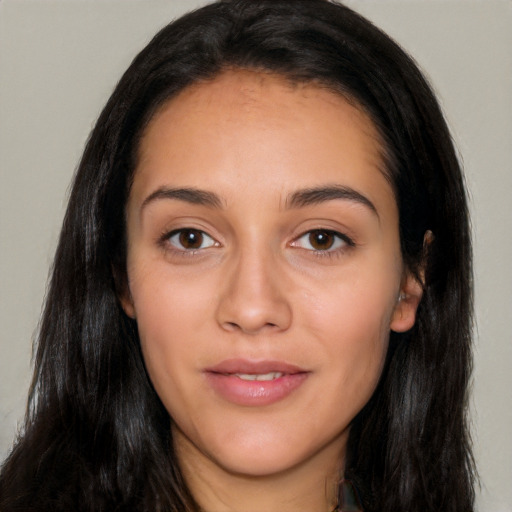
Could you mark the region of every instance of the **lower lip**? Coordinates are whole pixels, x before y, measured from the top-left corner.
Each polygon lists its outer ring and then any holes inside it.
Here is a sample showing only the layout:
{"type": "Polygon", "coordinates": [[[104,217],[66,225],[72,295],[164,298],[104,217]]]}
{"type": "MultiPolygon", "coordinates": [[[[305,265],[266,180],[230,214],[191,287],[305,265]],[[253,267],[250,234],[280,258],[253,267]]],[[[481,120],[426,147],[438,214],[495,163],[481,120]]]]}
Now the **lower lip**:
{"type": "Polygon", "coordinates": [[[211,372],[207,372],[206,375],[208,381],[213,390],[223,398],[232,403],[245,406],[263,406],[273,404],[286,398],[304,383],[308,376],[307,372],[291,374],[286,374],[276,379],[269,381],[254,381],[244,380],[234,375],[211,372]]]}

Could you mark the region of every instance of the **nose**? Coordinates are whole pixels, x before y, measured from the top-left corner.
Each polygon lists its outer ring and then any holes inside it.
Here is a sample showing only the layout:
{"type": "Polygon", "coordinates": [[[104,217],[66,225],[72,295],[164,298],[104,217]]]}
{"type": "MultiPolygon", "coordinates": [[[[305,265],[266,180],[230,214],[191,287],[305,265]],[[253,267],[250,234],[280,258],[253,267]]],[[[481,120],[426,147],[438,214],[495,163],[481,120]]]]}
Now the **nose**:
{"type": "Polygon", "coordinates": [[[238,331],[246,334],[253,335],[263,332],[278,332],[287,330],[291,326],[292,316],[292,311],[283,276],[271,255],[255,250],[247,250],[240,254],[234,264],[230,263],[230,269],[223,284],[217,310],[217,320],[223,329],[230,331],[238,331]]]}

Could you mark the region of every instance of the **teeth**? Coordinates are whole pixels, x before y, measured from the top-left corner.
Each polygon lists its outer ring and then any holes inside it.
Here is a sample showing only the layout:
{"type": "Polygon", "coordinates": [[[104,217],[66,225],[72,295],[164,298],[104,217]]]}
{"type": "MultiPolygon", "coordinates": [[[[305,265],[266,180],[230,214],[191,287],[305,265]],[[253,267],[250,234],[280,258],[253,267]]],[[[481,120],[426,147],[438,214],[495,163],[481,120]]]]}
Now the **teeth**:
{"type": "Polygon", "coordinates": [[[233,374],[242,380],[253,381],[270,381],[279,378],[283,376],[283,372],[271,372],[264,374],[243,374],[239,373],[233,374]]]}

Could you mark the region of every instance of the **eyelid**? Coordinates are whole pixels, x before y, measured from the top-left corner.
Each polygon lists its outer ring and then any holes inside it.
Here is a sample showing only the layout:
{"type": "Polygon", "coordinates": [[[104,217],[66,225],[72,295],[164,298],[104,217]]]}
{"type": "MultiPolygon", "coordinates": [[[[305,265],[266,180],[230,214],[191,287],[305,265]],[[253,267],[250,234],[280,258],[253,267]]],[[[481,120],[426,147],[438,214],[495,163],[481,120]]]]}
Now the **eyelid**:
{"type": "Polygon", "coordinates": [[[298,237],[290,244],[292,247],[296,247],[316,253],[330,253],[338,251],[342,251],[347,248],[356,246],[355,245],[354,241],[349,237],[343,233],[332,229],[314,228],[316,229],[311,229],[305,232],[298,237]],[[302,246],[299,242],[303,240],[310,245],[308,239],[314,232],[328,234],[332,236],[336,239],[330,247],[323,249],[314,248],[314,247],[309,248],[302,246]]]}
{"type": "MultiPolygon", "coordinates": [[[[302,249],[318,255],[333,255],[336,253],[342,253],[357,244],[347,235],[334,229],[322,228],[320,227],[307,230],[293,240],[289,245],[290,247],[302,249]],[[325,234],[333,238],[332,245],[324,248],[314,247],[311,243],[310,238],[314,233],[321,234],[325,234]]],[[[205,231],[196,227],[188,226],[184,226],[179,228],[164,232],[160,238],[159,243],[168,250],[185,255],[192,255],[212,247],[221,247],[220,243],[205,231]],[[178,239],[186,230],[201,235],[200,245],[197,247],[187,247],[178,239]]]]}
{"type": "Polygon", "coordinates": [[[212,247],[215,247],[220,245],[218,241],[217,241],[205,231],[194,227],[183,227],[166,233],[161,237],[161,242],[171,247],[173,250],[185,253],[192,253],[212,247]],[[195,232],[201,235],[202,239],[201,246],[196,248],[188,248],[181,245],[179,241],[179,236],[185,231],[195,232]]]}

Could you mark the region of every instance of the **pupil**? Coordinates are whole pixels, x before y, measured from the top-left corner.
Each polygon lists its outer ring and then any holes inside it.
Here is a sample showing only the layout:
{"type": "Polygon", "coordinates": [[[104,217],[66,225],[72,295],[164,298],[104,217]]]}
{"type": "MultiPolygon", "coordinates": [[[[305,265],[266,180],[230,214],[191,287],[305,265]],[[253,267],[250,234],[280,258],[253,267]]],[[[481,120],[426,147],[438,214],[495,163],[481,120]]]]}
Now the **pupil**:
{"type": "Polygon", "coordinates": [[[201,247],[203,237],[200,231],[194,230],[183,230],[180,234],[179,238],[180,242],[183,247],[189,249],[196,249],[201,247]]]}
{"type": "Polygon", "coordinates": [[[327,231],[312,231],[309,236],[309,240],[312,246],[313,247],[318,250],[325,250],[331,248],[334,242],[333,234],[327,231]]]}

